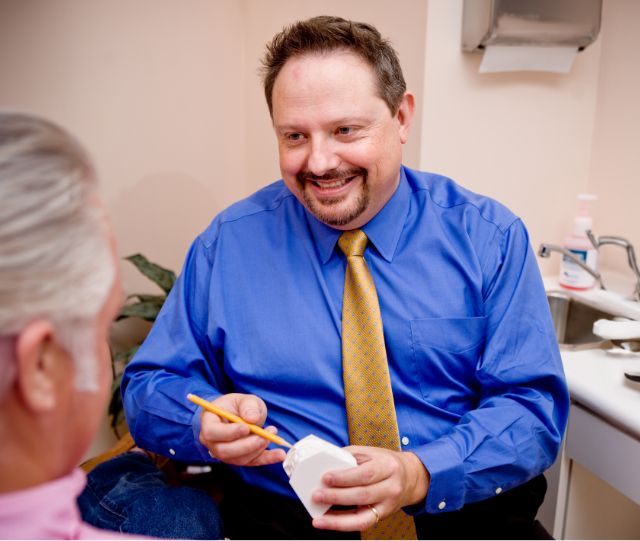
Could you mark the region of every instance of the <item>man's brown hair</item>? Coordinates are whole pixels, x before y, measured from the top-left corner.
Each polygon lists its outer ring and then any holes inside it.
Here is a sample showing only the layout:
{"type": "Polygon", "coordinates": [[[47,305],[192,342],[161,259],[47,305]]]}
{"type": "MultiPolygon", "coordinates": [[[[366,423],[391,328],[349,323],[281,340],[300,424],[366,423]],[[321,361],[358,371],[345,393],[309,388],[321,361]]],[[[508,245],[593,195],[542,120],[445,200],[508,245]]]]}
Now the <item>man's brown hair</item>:
{"type": "Polygon", "coordinates": [[[379,96],[385,101],[392,115],[396,113],[406,90],[406,85],[396,51],[392,47],[389,41],[383,38],[376,28],[366,23],[356,22],[333,16],[317,16],[294,24],[285,28],[273,38],[269,44],[262,62],[262,72],[265,95],[271,116],[273,116],[272,94],[275,81],[281,69],[291,57],[312,53],[324,53],[340,50],[350,51],[358,55],[370,65],[375,74],[379,96]]]}

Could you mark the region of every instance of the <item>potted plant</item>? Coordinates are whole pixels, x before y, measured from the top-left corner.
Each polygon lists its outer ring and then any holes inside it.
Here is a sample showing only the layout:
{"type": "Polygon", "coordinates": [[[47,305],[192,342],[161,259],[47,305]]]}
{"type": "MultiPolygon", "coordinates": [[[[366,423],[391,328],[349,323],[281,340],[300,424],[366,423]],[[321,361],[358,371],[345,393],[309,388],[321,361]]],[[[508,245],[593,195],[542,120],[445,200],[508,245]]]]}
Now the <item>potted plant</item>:
{"type": "MultiPolygon", "coordinates": [[[[146,294],[136,293],[129,295],[116,320],[121,321],[131,318],[137,318],[153,324],[159,312],[176,280],[176,274],[172,271],[150,261],[144,256],[139,253],[123,258],[131,263],[145,276],[161,288],[162,294],[146,294]]],[[[112,346],[112,361],[113,381],[108,412],[111,422],[111,426],[116,436],[120,438],[127,431],[120,391],[120,385],[124,369],[136,352],[150,329],[150,325],[146,325],[136,339],[135,345],[124,350],[118,351],[112,346]]]]}

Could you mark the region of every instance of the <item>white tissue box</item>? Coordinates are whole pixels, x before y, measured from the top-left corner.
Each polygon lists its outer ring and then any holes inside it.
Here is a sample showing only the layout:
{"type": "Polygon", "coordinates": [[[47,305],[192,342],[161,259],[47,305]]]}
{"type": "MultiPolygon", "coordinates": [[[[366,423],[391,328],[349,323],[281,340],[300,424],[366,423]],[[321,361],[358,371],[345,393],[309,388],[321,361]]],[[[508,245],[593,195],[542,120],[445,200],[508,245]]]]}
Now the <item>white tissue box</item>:
{"type": "Polygon", "coordinates": [[[293,489],[310,514],[314,518],[323,514],[329,509],[331,505],[314,503],[311,498],[312,494],[318,489],[324,486],[321,479],[326,472],[354,467],[358,464],[355,457],[346,450],[313,435],[309,435],[296,443],[288,452],[283,465],[293,489]]]}

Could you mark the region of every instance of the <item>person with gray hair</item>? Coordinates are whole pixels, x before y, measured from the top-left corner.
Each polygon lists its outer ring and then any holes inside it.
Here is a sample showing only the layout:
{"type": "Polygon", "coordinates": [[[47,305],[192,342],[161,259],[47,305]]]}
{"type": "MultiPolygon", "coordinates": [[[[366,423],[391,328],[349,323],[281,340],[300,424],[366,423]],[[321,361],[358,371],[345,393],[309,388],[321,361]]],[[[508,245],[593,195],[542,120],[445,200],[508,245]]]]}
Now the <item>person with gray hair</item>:
{"type": "Polygon", "coordinates": [[[111,228],[98,197],[96,175],[87,153],[69,133],[51,122],[21,113],[0,112],[0,437],[3,443],[0,459],[0,538],[65,539],[127,537],[115,531],[135,534],[142,531],[154,537],[213,539],[221,537],[221,520],[215,503],[201,489],[169,486],[165,476],[139,448],[109,461],[107,476],[90,472],[88,479],[77,466],[87,450],[106,411],[112,376],[108,337],[111,324],[118,313],[123,297],[111,228]],[[127,491],[128,499],[114,507],[115,494],[121,493],[119,470],[127,469],[124,486],[137,485],[137,491],[127,491]],[[176,521],[166,508],[189,519],[176,521]]]}
{"type": "Polygon", "coordinates": [[[0,538],[58,538],[117,537],[116,533],[98,530],[82,522],[75,500],[85,485],[84,475],[77,467],[93,438],[105,410],[111,379],[110,357],[107,342],[109,328],[121,305],[122,293],[111,231],[96,193],[96,179],[90,160],[81,145],[59,126],[27,114],[0,112],[0,438],[3,442],[0,457],[0,538]]]}

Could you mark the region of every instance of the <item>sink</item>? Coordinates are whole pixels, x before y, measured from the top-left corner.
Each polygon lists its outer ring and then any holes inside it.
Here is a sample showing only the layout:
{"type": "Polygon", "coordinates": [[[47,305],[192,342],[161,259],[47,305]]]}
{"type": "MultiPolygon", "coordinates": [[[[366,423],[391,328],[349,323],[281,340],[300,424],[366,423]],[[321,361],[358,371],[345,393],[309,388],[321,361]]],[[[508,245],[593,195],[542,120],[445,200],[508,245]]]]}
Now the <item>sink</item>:
{"type": "Polygon", "coordinates": [[[547,291],[547,297],[558,342],[562,349],[584,349],[601,347],[609,342],[597,336],[592,333],[593,323],[600,319],[612,319],[617,315],[602,310],[572,296],[568,293],[563,291],[547,291]]]}

